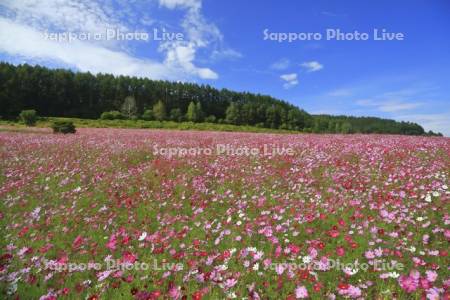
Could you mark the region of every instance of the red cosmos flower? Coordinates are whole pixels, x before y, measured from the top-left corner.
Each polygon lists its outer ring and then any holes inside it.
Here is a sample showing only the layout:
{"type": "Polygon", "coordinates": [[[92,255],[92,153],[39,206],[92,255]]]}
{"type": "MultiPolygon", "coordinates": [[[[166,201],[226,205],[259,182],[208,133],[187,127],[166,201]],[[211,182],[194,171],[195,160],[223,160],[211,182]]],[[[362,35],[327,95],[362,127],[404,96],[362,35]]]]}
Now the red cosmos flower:
{"type": "Polygon", "coordinates": [[[31,274],[30,273],[27,279],[27,283],[31,285],[34,285],[37,281],[37,277],[35,275],[31,274]]]}
{"type": "Polygon", "coordinates": [[[98,300],[99,299],[97,295],[93,294],[95,295],[91,295],[88,299],[89,300],[98,300]]]}
{"type": "Polygon", "coordinates": [[[314,284],[313,288],[315,292],[320,292],[321,288],[322,288],[322,284],[319,282],[318,282],[314,284]]]}
{"type": "Polygon", "coordinates": [[[318,248],[320,249],[324,249],[325,245],[323,242],[319,242],[317,245],[318,248]]]}
{"type": "Polygon", "coordinates": [[[344,256],[345,254],[345,248],[340,246],[339,245],[336,249],[336,254],[339,256],[344,256]]]}
{"type": "Polygon", "coordinates": [[[203,296],[201,291],[197,291],[192,294],[192,299],[195,300],[201,300],[203,296]]]}
{"type": "Polygon", "coordinates": [[[13,256],[9,253],[5,253],[7,254],[3,254],[0,258],[0,260],[10,260],[13,256]]]}
{"type": "Polygon", "coordinates": [[[190,260],[188,260],[187,263],[189,267],[190,269],[191,267],[191,269],[197,265],[197,261],[192,259],[190,260]]]}
{"type": "Polygon", "coordinates": [[[68,295],[69,291],[69,288],[65,287],[64,289],[63,287],[62,294],[64,295],[68,295]]]}
{"type": "Polygon", "coordinates": [[[194,248],[195,246],[196,248],[200,246],[201,242],[200,244],[200,240],[196,239],[193,241],[194,248]]]}
{"type": "Polygon", "coordinates": [[[124,251],[126,252],[123,252],[122,258],[123,262],[133,264],[137,259],[137,257],[135,255],[128,251],[124,251]]]}
{"type": "Polygon", "coordinates": [[[345,283],[342,283],[342,282],[338,284],[338,288],[343,290],[347,290],[349,288],[349,284],[345,283]]]}
{"type": "Polygon", "coordinates": [[[338,224],[342,226],[345,226],[346,224],[344,220],[343,219],[339,219],[338,224]]]}
{"type": "Polygon", "coordinates": [[[41,247],[39,250],[40,253],[44,254],[54,246],[52,244],[48,244],[46,245],[41,247]]]}
{"type": "Polygon", "coordinates": [[[351,242],[350,245],[350,246],[352,249],[356,249],[358,246],[359,245],[355,242],[351,242]]]}
{"type": "Polygon", "coordinates": [[[23,237],[29,230],[29,227],[27,226],[23,227],[22,229],[18,234],[19,237],[23,237]]]}
{"type": "Polygon", "coordinates": [[[156,290],[151,292],[151,297],[152,295],[153,299],[156,299],[160,297],[162,293],[160,292],[162,291],[156,290]]]}
{"type": "Polygon", "coordinates": [[[379,230],[378,228],[378,234],[383,235],[384,235],[384,229],[380,228],[379,230]]]}
{"type": "Polygon", "coordinates": [[[127,235],[123,237],[122,240],[122,245],[128,245],[131,239],[128,235],[127,235]]]}
{"type": "Polygon", "coordinates": [[[291,252],[291,253],[296,254],[298,254],[300,251],[300,247],[296,245],[292,244],[291,244],[288,246],[291,252]]]}
{"type": "Polygon", "coordinates": [[[339,236],[339,231],[332,229],[334,230],[330,230],[328,233],[329,236],[333,238],[335,238],[339,236]]]}
{"type": "Polygon", "coordinates": [[[182,251],[179,252],[174,254],[173,257],[175,259],[182,259],[185,255],[186,254],[182,251]]]}
{"type": "Polygon", "coordinates": [[[74,240],[72,244],[72,248],[74,249],[78,249],[82,244],[84,239],[83,238],[82,236],[78,235],[74,240]]]}
{"type": "Polygon", "coordinates": [[[164,253],[164,247],[158,247],[154,249],[152,253],[155,254],[160,254],[164,253]]]}

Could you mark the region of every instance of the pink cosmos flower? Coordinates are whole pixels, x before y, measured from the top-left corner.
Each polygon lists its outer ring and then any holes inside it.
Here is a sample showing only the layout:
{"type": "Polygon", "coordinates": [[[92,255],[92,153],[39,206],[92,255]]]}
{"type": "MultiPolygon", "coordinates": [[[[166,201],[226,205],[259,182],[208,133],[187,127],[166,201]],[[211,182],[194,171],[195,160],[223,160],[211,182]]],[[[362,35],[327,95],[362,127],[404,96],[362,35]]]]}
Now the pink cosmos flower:
{"type": "Polygon", "coordinates": [[[170,289],[168,293],[171,298],[177,300],[175,299],[179,299],[181,296],[181,292],[179,288],[174,287],[170,289]]]}
{"type": "Polygon", "coordinates": [[[278,264],[275,266],[275,270],[278,275],[282,275],[283,274],[285,270],[285,266],[282,264],[278,264]]]}
{"type": "Polygon", "coordinates": [[[303,286],[298,286],[295,291],[295,295],[297,299],[303,299],[308,297],[308,293],[307,289],[303,286]]]}
{"type": "Polygon", "coordinates": [[[368,259],[374,259],[375,257],[375,255],[373,251],[369,250],[365,252],[365,257],[368,259]]]}
{"type": "Polygon", "coordinates": [[[436,288],[431,288],[426,290],[426,298],[429,300],[438,300],[440,299],[440,295],[438,289],[436,288]]]}
{"type": "Polygon", "coordinates": [[[106,243],[106,247],[112,251],[114,251],[116,248],[117,240],[115,235],[111,235],[111,236],[107,244],[106,243]]]}
{"type": "Polygon", "coordinates": [[[400,285],[404,291],[405,290],[407,293],[411,293],[414,292],[418,287],[418,283],[419,285],[418,279],[414,278],[413,276],[407,275],[401,275],[398,280],[400,285]]]}
{"type": "Polygon", "coordinates": [[[438,275],[436,271],[432,270],[428,270],[426,272],[425,271],[426,277],[429,282],[433,282],[437,279],[438,275]]]}
{"type": "Polygon", "coordinates": [[[236,285],[237,281],[238,280],[234,278],[230,278],[226,280],[225,279],[224,285],[225,289],[229,289],[236,285]]]}

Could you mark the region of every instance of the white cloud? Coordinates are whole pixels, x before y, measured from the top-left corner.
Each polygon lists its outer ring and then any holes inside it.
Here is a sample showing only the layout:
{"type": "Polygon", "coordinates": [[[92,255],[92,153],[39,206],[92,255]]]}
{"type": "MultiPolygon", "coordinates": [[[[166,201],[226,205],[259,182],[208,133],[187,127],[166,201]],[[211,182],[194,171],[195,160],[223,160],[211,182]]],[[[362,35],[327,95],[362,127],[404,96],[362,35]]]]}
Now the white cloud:
{"type": "Polygon", "coordinates": [[[75,41],[71,43],[64,43],[43,39],[42,33],[28,26],[17,24],[0,16],[0,51],[13,55],[34,59],[44,60],[62,63],[75,67],[82,71],[90,71],[94,73],[102,72],[107,73],[139,76],[152,78],[175,79],[179,70],[151,60],[139,59],[131,56],[124,52],[111,50],[100,46],[80,41],[75,41]]]}
{"type": "Polygon", "coordinates": [[[238,59],[243,57],[243,55],[239,52],[235,50],[228,48],[220,50],[221,49],[218,49],[214,50],[211,54],[210,59],[214,61],[222,60],[224,59],[228,59],[233,60],[238,59]]]}
{"type": "Polygon", "coordinates": [[[351,96],[353,93],[351,89],[341,88],[342,89],[337,89],[332,91],[327,94],[329,96],[336,97],[340,97],[351,96]]]}
{"type": "Polygon", "coordinates": [[[391,112],[389,113],[395,112],[414,109],[423,105],[423,103],[419,102],[407,102],[399,100],[386,100],[362,99],[356,101],[356,104],[360,106],[371,107],[383,112],[391,112]]]}
{"type": "Polygon", "coordinates": [[[180,8],[199,9],[201,8],[201,0],[159,0],[160,5],[166,7],[170,9],[180,8]]]}
{"type": "Polygon", "coordinates": [[[283,58],[273,63],[270,67],[271,69],[276,70],[285,70],[290,67],[291,63],[289,59],[285,58],[283,58]]]}
{"type": "Polygon", "coordinates": [[[401,111],[414,109],[423,105],[422,103],[412,103],[392,102],[385,102],[380,104],[379,109],[380,111],[387,112],[396,112],[401,111]]]}
{"type": "Polygon", "coordinates": [[[298,84],[298,77],[296,73],[292,73],[288,74],[284,74],[280,76],[281,79],[286,82],[283,85],[284,88],[287,89],[292,87],[298,84]]]}
{"type": "Polygon", "coordinates": [[[79,0],[81,1],[55,0],[4,0],[1,4],[9,14],[10,18],[20,23],[28,25],[40,30],[52,28],[73,32],[103,32],[108,28],[118,28],[124,31],[127,30],[127,26],[121,22],[112,14],[106,12],[113,10],[110,3],[100,3],[93,1],[79,0]]]}
{"type": "Polygon", "coordinates": [[[415,122],[423,126],[425,130],[432,130],[435,132],[442,132],[445,136],[450,137],[450,112],[443,113],[419,114],[400,115],[395,118],[399,120],[415,122]]]}
{"type": "MultiPolygon", "coordinates": [[[[189,80],[194,77],[204,79],[218,79],[218,74],[210,68],[197,66],[198,50],[202,48],[211,51],[212,55],[223,58],[236,57],[240,55],[237,51],[223,47],[223,36],[215,24],[207,22],[201,13],[201,0],[159,0],[160,7],[187,10],[179,25],[184,30],[186,39],[182,41],[172,41],[161,42],[158,50],[162,55],[163,59],[150,59],[136,56],[132,54],[128,42],[78,41],[67,44],[54,42],[44,39],[41,33],[47,31],[52,32],[103,33],[108,29],[118,29],[122,31],[135,30],[137,22],[138,6],[147,8],[152,0],[136,2],[101,0],[94,1],[82,0],[77,1],[67,0],[6,0],[0,3],[0,16],[2,24],[0,30],[2,40],[0,51],[16,56],[37,61],[50,61],[56,63],[69,65],[82,71],[103,72],[118,74],[142,76],[158,79],[189,80]]],[[[143,18],[144,22],[139,22],[139,26],[147,26],[155,22],[144,13],[143,18]]]]}
{"type": "Polygon", "coordinates": [[[315,72],[320,70],[323,69],[324,66],[317,61],[308,61],[310,62],[305,62],[300,65],[305,68],[307,71],[308,72],[315,72]]]}
{"type": "Polygon", "coordinates": [[[201,78],[206,79],[217,79],[218,77],[217,73],[208,68],[200,68],[196,67],[193,63],[195,56],[195,47],[192,43],[187,45],[178,45],[171,47],[167,52],[167,56],[165,62],[168,66],[171,66],[175,68],[180,68],[188,72],[196,75],[201,78]]]}

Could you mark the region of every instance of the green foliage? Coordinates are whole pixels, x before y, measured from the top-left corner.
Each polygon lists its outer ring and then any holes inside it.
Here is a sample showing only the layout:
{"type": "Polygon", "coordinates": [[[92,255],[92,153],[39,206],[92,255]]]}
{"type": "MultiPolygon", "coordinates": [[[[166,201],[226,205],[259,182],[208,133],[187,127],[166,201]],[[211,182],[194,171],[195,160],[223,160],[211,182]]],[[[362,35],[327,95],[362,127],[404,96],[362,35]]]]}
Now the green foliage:
{"type": "Polygon", "coordinates": [[[150,109],[148,109],[143,112],[145,113],[143,113],[141,118],[144,120],[150,121],[155,120],[155,118],[152,110],[150,109]]]}
{"type": "Polygon", "coordinates": [[[124,119],[124,117],[121,112],[117,111],[109,111],[107,112],[103,112],[100,117],[100,119],[105,120],[113,120],[124,119]]]}
{"type": "Polygon", "coordinates": [[[181,122],[183,118],[183,113],[182,115],[181,109],[177,108],[175,108],[170,111],[170,120],[178,122],[181,122]]]}
{"type": "Polygon", "coordinates": [[[75,127],[73,122],[69,121],[55,121],[51,126],[53,130],[54,133],[61,133],[66,134],[71,133],[75,133],[76,131],[75,127]]]}
{"type": "Polygon", "coordinates": [[[416,123],[402,122],[377,118],[318,115],[312,116],[293,105],[269,96],[244,92],[236,92],[225,89],[218,90],[208,85],[200,85],[182,82],[155,81],[150,79],[124,76],[115,76],[108,74],[75,73],[69,70],[52,70],[40,66],[20,65],[16,66],[8,63],[0,63],[0,112],[5,119],[15,118],[25,107],[34,107],[42,116],[63,117],[75,117],[93,119],[101,115],[102,120],[117,120],[125,117],[133,119],[140,115],[147,120],[170,120],[182,121],[186,119],[193,122],[211,121],[212,116],[221,124],[245,125],[277,129],[284,128],[305,132],[330,133],[352,132],[357,133],[376,133],[426,135],[438,135],[439,133],[430,132],[426,133],[422,127],[416,123]],[[153,108],[152,113],[148,113],[148,108],[153,108]],[[187,112],[183,117],[178,114],[187,112]],[[157,101],[164,98],[164,102],[157,101]],[[119,108],[123,114],[117,112],[119,108]],[[166,111],[170,111],[169,117],[166,111]]]}
{"type": "Polygon", "coordinates": [[[341,127],[341,133],[347,134],[352,132],[352,125],[348,122],[344,122],[341,127]]]}
{"type": "Polygon", "coordinates": [[[153,115],[155,119],[155,120],[162,121],[166,119],[167,118],[166,109],[164,104],[162,101],[158,101],[153,107],[152,112],[153,110],[153,115]]]}
{"type": "Polygon", "coordinates": [[[126,97],[121,107],[121,111],[124,116],[129,119],[133,119],[132,118],[137,116],[137,106],[135,98],[131,96],[127,96],[129,97],[126,97]]]}
{"type": "Polygon", "coordinates": [[[22,110],[19,116],[21,121],[27,126],[35,126],[35,125],[37,121],[37,114],[35,110],[22,110]]]}
{"type": "Polygon", "coordinates": [[[197,104],[195,102],[191,101],[188,107],[186,115],[186,119],[189,121],[194,122],[201,122],[203,118],[203,113],[204,115],[201,104],[199,101],[197,104]]]}
{"type": "Polygon", "coordinates": [[[212,123],[216,123],[217,120],[215,116],[213,115],[211,115],[205,118],[205,122],[212,123]]]}
{"type": "Polygon", "coordinates": [[[225,121],[230,124],[239,125],[241,120],[241,114],[239,106],[236,103],[232,102],[228,108],[227,107],[225,121]]]}

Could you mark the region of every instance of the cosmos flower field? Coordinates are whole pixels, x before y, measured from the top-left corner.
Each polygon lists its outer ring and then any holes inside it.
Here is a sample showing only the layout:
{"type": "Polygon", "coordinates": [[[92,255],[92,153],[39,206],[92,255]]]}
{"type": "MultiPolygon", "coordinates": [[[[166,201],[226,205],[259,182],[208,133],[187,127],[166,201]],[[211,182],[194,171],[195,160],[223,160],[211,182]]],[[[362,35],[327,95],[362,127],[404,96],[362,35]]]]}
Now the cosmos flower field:
{"type": "Polygon", "coordinates": [[[450,218],[449,214],[450,138],[368,135],[303,135],[109,129],[79,129],[75,135],[55,135],[45,130],[0,133],[0,231],[0,298],[11,299],[228,299],[448,299],[450,282],[449,262],[450,218]],[[271,155],[204,154],[166,155],[153,150],[173,148],[214,148],[219,144],[235,147],[292,149],[293,155],[278,152],[271,155]]]}

